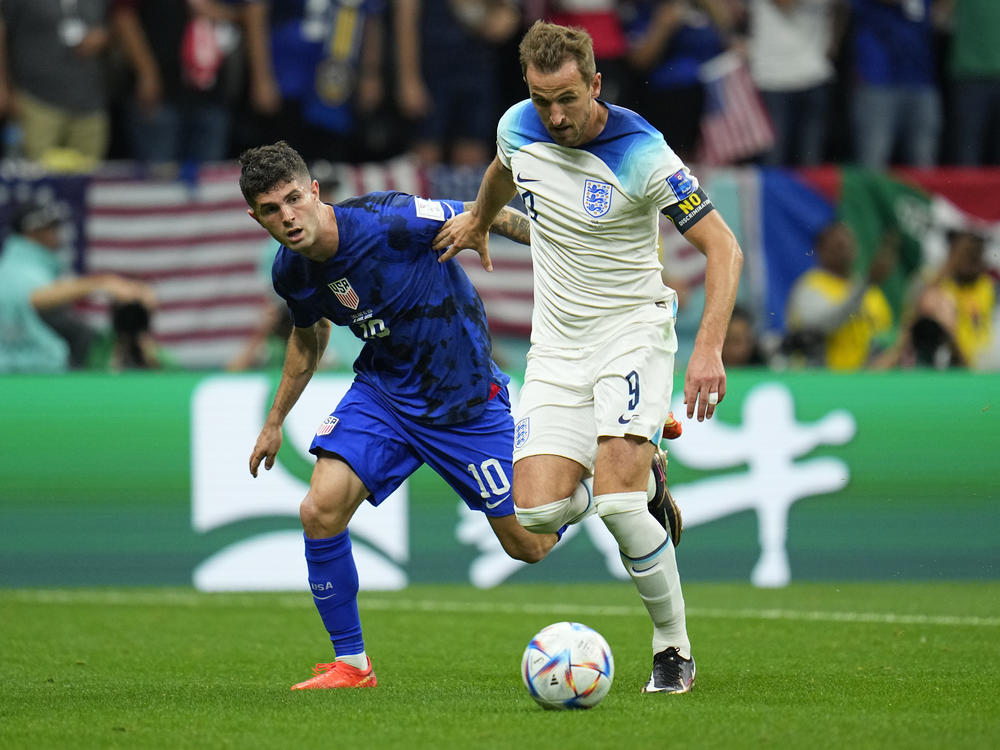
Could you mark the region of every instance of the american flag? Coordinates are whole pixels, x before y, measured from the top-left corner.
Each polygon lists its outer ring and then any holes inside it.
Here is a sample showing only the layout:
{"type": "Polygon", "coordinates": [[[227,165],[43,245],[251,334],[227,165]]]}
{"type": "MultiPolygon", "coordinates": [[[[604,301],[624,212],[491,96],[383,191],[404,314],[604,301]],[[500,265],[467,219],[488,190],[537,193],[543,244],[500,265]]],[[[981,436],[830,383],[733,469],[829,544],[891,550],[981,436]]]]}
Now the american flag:
{"type": "MultiPolygon", "coordinates": [[[[154,287],[159,305],[152,319],[154,337],[178,365],[190,368],[218,368],[241,349],[257,325],[269,293],[267,279],[260,269],[268,235],[247,215],[247,207],[238,186],[238,168],[228,165],[203,168],[196,183],[103,173],[95,177],[87,194],[85,269],[89,272],[110,272],[146,281],[154,287]]],[[[100,329],[107,326],[107,302],[90,302],[85,310],[100,329]]]]}
{"type": "Polygon", "coordinates": [[[700,138],[698,161],[705,165],[726,165],[754,156],[773,146],[775,136],[772,124],[743,58],[735,52],[726,52],[701,65],[699,73],[705,92],[705,106],[700,125],[700,138]]]}
{"type": "MultiPolygon", "coordinates": [[[[111,272],[150,282],[156,291],[159,306],[152,319],[154,337],[172,361],[187,369],[211,369],[223,367],[243,348],[260,321],[265,302],[274,297],[270,285],[270,262],[276,246],[263,229],[250,218],[238,185],[239,169],[233,164],[203,166],[196,181],[149,178],[110,168],[95,176],[87,189],[83,269],[88,272],[111,272]]],[[[461,253],[459,259],[482,295],[493,334],[526,335],[530,329],[532,290],[530,249],[496,236],[490,242],[496,271],[484,273],[475,252],[461,253]]],[[[315,175],[328,190],[324,198],[331,203],[371,191],[392,189],[433,198],[459,198],[453,178],[424,172],[411,160],[404,158],[377,164],[329,166],[329,172],[315,175]]],[[[108,303],[98,299],[86,302],[83,309],[96,328],[108,328],[108,303]]],[[[481,173],[469,182],[473,196],[481,173]]]]}

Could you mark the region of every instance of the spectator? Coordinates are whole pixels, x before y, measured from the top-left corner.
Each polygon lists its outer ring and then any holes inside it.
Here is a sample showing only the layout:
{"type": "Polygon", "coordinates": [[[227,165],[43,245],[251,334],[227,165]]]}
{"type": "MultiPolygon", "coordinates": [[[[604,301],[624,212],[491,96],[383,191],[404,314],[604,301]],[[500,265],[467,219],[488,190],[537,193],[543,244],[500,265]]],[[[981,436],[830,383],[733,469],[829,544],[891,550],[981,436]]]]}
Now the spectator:
{"type": "Polygon", "coordinates": [[[722,358],[723,364],[727,369],[738,367],[759,367],[767,364],[754,326],[753,318],[748,309],[738,304],[734,307],[722,349],[722,358]]]}
{"type": "Polygon", "coordinates": [[[825,161],[832,82],[835,74],[833,63],[846,19],[845,0],[749,0],[749,59],[752,76],[761,94],[775,130],[775,145],[764,157],[765,164],[795,166],[820,164],[825,161]]]}
{"type": "Polygon", "coordinates": [[[0,10],[0,114],[11,116],[17,129],[23,156],[34,161],[44,161],[63,151],[69,155],[71,165],[92,168],[105,156],[109,138],[109,120],[101,55],[108,43],[109,33],[106,26],[108,0],[75,0],[71,3],[52,0],[3,0],[0,10]]]}
{"type": "Polygon", "coordinates": [[[92,294],[102,292],[119,302],[141,302],[149,310],[155,303],[151,289],[145,284],[110,274],[99,274],[79,276],[64,275],[59,253],[62,246],[62,230],[69,218],[69,210],[64,204],[35,198],[17,209],[12,222],[12,232],[5,241],[0,259],[0,372],[61,372],[68,369],[70,362],[70,345],[42,317],[45,312],[61,309],[92,294]]]}
{"type": "Polygon", "coordinates": [[[220,161],[228,155],[231,118],[230,110],[238,91],[241,63],[237,50],[239,41],[238,24],[243,20],[244,4],[256,0],[115,0],[113,23],[135,76],[135,88],[126,116],[133,159],[152,164],[220,161]]]}
{"type": "Polygon", "coordinates": [[[942,125],[942,112],[935,74],[932,5],[940,0],[852,0],[852,29],[853,88],[851,94],[851,126],[856,160],[862,165],[871,168],[881,168],[892,163],[902,163],[922,167],[933,166],[937,161],[937,151],[942,125]]]}
{"type": "Polygon", "coordinates": [[[494,148],[494,124],[497,107],[497,47],[517,31],[520,17],[516,4],[504,0],[396,0],[395,28],[398,58],[398,95],[401,114],[413,123],[418,131],[412,149],[422,164],[431,165],[447,162],[457,166],[483,166],[491,159],[494,148]]]}
{"type": "Polygon", "coordinates": [[[634,94],[634,107],[655,128],[660,131],[674,152],[684,161],[694,159],[704,104],[704,91],[699,76],[700,65],[723,52],[726,44],[726,18],[707,12],[728,7],[711,0],[637,0],[629,4],[626,28],[630,39],[629,60],[641,82],[634,94]]]}
{"type": "Polygon", "coordinates": [[[385,0],[346,2],[339,0],[290,0],[247,5],[246,20],[251,109],[258,120],[255,134],[247,138],[255,144],[283,139],[295,146],[307,161],[355,162],[385,158],[395,146],[396,135],[390,124],[397,118],[386,107],[383,63],[385,0]]]}
{"type": "Polygon", "coordinates": [[[954,149],[957,163],[965,165],[1000,164],[1000,3],[995,0],[960,0],[955,7],[950,76],[953,86],[953,109],[955,121],[954,149]]]}
{"type": "Polygon", "coordinates": [[[941,337],[943,342],[952,344],[956,354],[952,359],[965,366],[978,368],[982,356],[990,351],[993,343],[993,319],[996,301],[995,282],[987,272],[984,263],[985,241],[982,235],[969,231],[962,230],[950,232],[947,258],[941,269],[929,278],[918,297],[917,324],[925,317],[938,325],[945,335],[941,337]]]}
{"type": "Polygon", "coordinates": [[[895,265],[897,237],[889,235],[872,262],[866,277],[855,275],[853,271],[857,250],[856,239],[849,227],[841,222],[834,222],[820,232],[815,243],[817,267],[806,272],[795,282],[789,296],[786,316],[788,333],[784,347],[795,363],[800,359],[808,366],[825,366],[834,370],[855,370],[867,367],[875,351],[876,338],[889,332],[892,322],[892,312],[885,296],[878,285],[885,280],[895,265]]]}

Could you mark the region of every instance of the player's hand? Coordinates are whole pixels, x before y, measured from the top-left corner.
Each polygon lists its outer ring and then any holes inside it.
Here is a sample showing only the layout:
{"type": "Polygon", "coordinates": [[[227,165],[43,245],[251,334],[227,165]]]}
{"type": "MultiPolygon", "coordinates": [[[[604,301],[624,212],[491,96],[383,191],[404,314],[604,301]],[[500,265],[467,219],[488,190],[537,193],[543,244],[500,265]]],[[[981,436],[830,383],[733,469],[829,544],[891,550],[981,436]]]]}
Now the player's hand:
{"type": "Polygon", "coordinates": [[[432,245],[433,249],[440,252],[438,262],[444,262],[454,257],[463,249],[473,249],[480,255],[482,267],[487,271],[493,271],[493,266],[489,253],[488,232],[480,229],[472,212],[463,212],[446,221],[435,237],[432,245]]]}
{"type": "Polygon", "coordinates": [[[696,413],[698,422],[713,418],[717,405],[724,399],[726,389],[726,377],[720,354],[706,354],[696,346],[689,361],[685,376],[684,401],[687,407],[687,418],[692,419],[696,413]]]}
{"type": "Polygon", "coordinates": [[[264,468],[269,471],[274,466],[276,455],[282,443],[282,431],[281,426],[265,425],[258,438],[249,460],[249,466],[251,475],[256,478],[258,474],[258,468],[263,460],[264,468]]]}

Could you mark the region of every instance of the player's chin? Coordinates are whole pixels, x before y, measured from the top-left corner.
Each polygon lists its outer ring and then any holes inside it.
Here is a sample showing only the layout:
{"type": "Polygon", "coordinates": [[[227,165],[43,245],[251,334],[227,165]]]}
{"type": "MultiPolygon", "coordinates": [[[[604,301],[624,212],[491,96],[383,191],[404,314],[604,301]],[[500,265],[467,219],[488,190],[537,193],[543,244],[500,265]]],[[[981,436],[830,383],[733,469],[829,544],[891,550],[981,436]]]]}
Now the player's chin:
{"type": "Polygon", "coordinates": [[[558,145],[567,146],[572,146],[576,145],[577,138],[571,128],[568,128],[559,130],[550,128],[549,133],[558,145]]]}

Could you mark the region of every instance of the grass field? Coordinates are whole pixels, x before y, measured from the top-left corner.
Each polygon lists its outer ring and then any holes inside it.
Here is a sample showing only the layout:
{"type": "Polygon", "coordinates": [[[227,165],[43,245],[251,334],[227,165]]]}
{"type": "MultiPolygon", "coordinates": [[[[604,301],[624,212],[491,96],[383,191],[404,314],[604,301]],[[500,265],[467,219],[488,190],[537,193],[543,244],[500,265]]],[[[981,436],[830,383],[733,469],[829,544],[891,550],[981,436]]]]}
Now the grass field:
{"type": "Polygon", "coordinates": [[[308,594],[200,594],[188,589],[134,589],[0,590],[0,748],[518,748],[830,748],[1000,748],[1000,583],[943,583],[939,584],[797,584],[781,590],[756,590],[744,585],[694,584],[687,586],[688,618],[700,677],[692,695],[646,697],[638,692],[650,669],[649,623],[629,585],[505,586],[484,592],[464,586],[416,586],[394,593],[362,592],[361,605],[367,646],[381,684],[373,690],[291,693],[288,686],[308,676],[313,663],[333,658],[308,594]],[[616,662],[615,682],[605,702],[589,712],[545,712],[532,703],[519,679],[519,660],[528,638],[543,625],[563,619],[580,620],[599,630],[611,644],[616,662]]]}

